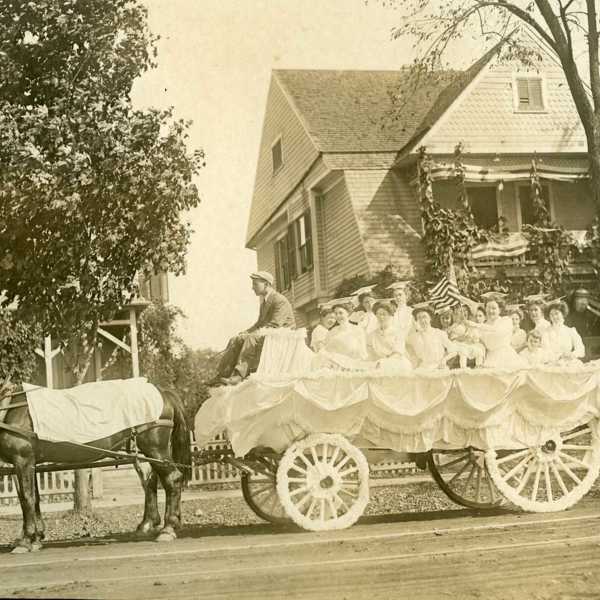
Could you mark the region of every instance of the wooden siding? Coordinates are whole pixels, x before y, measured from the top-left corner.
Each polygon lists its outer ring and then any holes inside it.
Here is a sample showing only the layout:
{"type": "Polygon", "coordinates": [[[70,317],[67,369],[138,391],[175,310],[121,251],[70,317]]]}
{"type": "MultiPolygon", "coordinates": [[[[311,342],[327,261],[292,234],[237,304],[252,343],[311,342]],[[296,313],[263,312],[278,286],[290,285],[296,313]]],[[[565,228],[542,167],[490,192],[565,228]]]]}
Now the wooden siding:
{"type": "Polygon", "coordinates": [[[345,176],[362,239],[370,270],[373,274],[390,264],[395,266],[399,274],[406,277],[413,277],[415,273],[415,259],[419,256],[420,237],[416,227],[420,228],[420,222],[415,212],[417,208],[414,196],[407,190],[403,190],[398,176],[391,170],[373,170],[347,171],[345,176]]]}
{"type": "Polygon", "coordinates": [[[547,59],[540,66],[540,71],[531,72],[531,76],[543,75],[544,81],[546,108],[545,112],[517,112],[514,108],[514,76],[526,76],[527,72],[517,65],[499,64],[492,65],[472,87],[445,114],[423,139],[421,143],[432,153],[450,153],[459,141],[463,142],[466,152],[474,153],[497,152],[586,152],[586,146],[584,133],[563,72],[557,65],[547,59]]]}
{"type": "Polygon", "coordinates": [[[318,156],[318,152],[284,93],[274,73],[269,89],[262,134],[259,150],[254,190],[247,232],[247,242],[249,242],[286,197],[295,187],[318,156]],[[283,166],[273,174],[271,150],[272,144],[281,135],[283,156],[283,166]]]}
{"type": "Polygon", "coordinates": [[[345,180],[341,182],[326,193],[323,197],[326,227],[325,236],[326,290],[329,295],[333,294],[336,288],[343,279],[359,274],[369,274],[369,269],[350,195],[345,180]]]}

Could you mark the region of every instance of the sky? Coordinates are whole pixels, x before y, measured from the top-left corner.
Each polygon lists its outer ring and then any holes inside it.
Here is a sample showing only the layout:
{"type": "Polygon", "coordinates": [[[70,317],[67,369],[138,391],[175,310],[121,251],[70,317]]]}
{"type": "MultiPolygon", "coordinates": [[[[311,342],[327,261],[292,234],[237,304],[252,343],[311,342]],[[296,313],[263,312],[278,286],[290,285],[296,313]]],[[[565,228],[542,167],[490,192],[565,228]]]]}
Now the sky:
{"type": "Polygon", "coordinates": [[[138,106],[175,107],[176,116],[194,121],[190,133],[190,148],[204,148],[207,164],[196,181],[203,201],[189,216],[194,232],[187,259],[187,275],[170,278],[170,302],[182,308],[187,317],[181,324],[180,333],[186,343],[195,348],[223,348],[229,337],[253,324],[258,314],[258,302],[250,287],[249,273],[256,269],[255,253],[245,249],[245,236],[271,70],[278,68],[343,69],[395,69],[410,62],[413,56],[409,40],[391,41],[391,29],[398,19],[398,12],[384,7],[376,0],[288,0],[146,0],[151,31],[161,36],[158,46],[158,68],[145,74],[134,86],[133,99],[138,106]]]}

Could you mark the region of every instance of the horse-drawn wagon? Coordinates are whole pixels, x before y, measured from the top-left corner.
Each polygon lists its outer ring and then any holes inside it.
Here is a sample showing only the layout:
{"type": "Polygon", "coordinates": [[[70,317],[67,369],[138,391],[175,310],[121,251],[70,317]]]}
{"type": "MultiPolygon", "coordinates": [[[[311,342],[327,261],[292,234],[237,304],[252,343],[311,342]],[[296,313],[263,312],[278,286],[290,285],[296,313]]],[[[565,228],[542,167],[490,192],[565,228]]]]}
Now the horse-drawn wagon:
{"type": "Polygon", "coordinates": [[[426,460],[435,481],[450,498],[459,504],[478,509],[497,508],[508,501],[526,510],[543,512],[568,509],[590,490],[600,469],[600,367],[595,363],[574,367],[554,367],[516,370],[480,369],[398,372],[391,370],[348,371],[330,370],[311,371],[303,331],[276,331],[267,334],[258,372],[237,386],[217,389],[196,415],[196,438],[201,442],[226,429],[232,449],[197,452],[195,462],[227,461],[241,469],[243,496],[256,514],[272,522],[290,520],[309,531],[349,527],[361,516],[369,500],[369,463],[383,449],[396,453],[399,459],[417,455],[426,460]]]}
{"type": "MultiPolygon", "coordinates": [[[[474,369],[399,372],[389,368],[360,371],[313,370],[304,331],[274,330],[267,332],[258,372],[240,384],[216,389],[196,414],[195,433],[200,449],[190,456],[189,434],[177,396],[154,389],[142,379],[113,385],[140,387],[155,396],[153,413],[137,415],[137,426],[114,428],[117,433],[86,443],[45,440],[33,430],[31,398],[26,403],[20,395],[1,400],[3,418],[0,422],[0,456],[15,466],[24,521],[23,538],[17,542],[17,552],[41,548],[43,529],[34,470],[56,470],[148,461],[154,470],[145,484],[145,511],[139,529],[147,534],[160,526],[156,497],[158,478],[167,492],[165,519],[157,539],[173,540],[180,521],[182,470],[213,462],[228,463],[240,469],[242,493],[250,508],[263,519],[277,523],[291,521],[310,531],[349,527],[361,516],[369,500],[369,465],[384,453],[393,454],[400,460],[424,458],[435,480],[452,501],[480,510],[498,507],[508,502],[530,511],[554,511],[569,508],[589,491],[600,471],[600,367],[596,362],[580,366],[512,370],[474,369]],[[230,444],[216,449],[202,448],[202,442],[225,430],[230,444]],[[125,442],[137,441],[129,452],[120,450],[125,442]]],[[[110,382],[93,383],[103,395],[110,382]]],[[[86,385],[78,390],[89,405],[86,385]]],[[[102,403],[91,403],[94,411],[102,403]]]]}

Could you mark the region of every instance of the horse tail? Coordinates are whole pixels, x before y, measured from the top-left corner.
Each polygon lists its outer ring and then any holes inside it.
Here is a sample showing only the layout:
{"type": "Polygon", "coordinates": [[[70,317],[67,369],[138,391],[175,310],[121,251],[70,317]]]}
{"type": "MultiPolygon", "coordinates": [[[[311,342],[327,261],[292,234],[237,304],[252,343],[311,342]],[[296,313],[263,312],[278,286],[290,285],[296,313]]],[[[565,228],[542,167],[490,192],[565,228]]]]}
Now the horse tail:
{"type": "Polygon", "coordinates": [[[166,390],[162,393],[167,397],[171,404],[173,409],[173,422],[174,424],[171,436],[171,450],[173,461],[181,465],[185,465],[190,468],[180,468],[184,476],[184,482],[187,482],[191,476],[192,457],[190,433],[187,423],[181,400],[175,391],[171,390],[166,390]]]}

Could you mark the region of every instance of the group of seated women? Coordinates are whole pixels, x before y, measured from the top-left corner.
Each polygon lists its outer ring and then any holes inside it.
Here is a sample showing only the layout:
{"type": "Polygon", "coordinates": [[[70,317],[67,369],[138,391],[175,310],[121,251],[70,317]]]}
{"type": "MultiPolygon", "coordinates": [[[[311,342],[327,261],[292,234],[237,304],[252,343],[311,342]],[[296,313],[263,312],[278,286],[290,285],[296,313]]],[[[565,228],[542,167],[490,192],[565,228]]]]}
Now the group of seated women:
{"type": "Polygon", "coordinates": [[[394,290],[394,298],[377,301],[368,293],[359,297],[361,311],[357,313],[347,302],[341,301],[322,309],[321,322],[312,332],[311,347],[315,352],[314,367],[353,370],[384,368],[407,371],[413,369],[437,369],[475,367],[515,369],[547,365],[577,365],[586,354],[582,340],[575,328],[564,325],[568,310],[565,302],[556,302],[545,307],[548,319],[544,318],[544,304],[539,300],[533,300],[527,307],[527,319],[517,306],[505,311],[500,299],[489,297],[481,306],[469,301],[435,314],[426,303],[412,309],[407,304],[406,290],[399,287],[394,290]]]}

